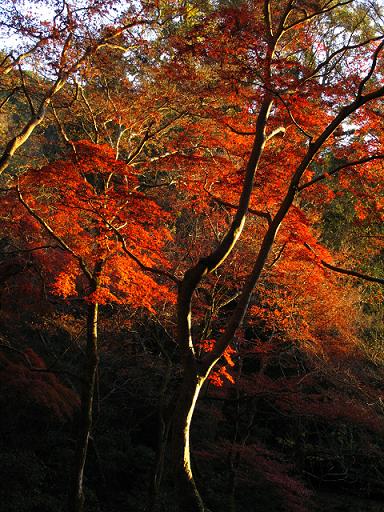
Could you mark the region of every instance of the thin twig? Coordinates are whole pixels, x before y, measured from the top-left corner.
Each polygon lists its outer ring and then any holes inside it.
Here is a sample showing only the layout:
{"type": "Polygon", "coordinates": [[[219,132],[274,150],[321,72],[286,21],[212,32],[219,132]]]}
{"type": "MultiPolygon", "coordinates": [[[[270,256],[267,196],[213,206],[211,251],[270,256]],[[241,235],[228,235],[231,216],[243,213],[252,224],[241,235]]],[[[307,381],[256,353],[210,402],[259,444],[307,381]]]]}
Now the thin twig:
{"type": "Polygon", "coordinates": [[[180,280],[170,272],[154,267],[150,267],[146,265],[136,256],[127,248],[126,241],[122,234],[119,231],[119,230],[104,218],[102,219],[110,229],[114,232],[121,243],[123,250],[132,260],[136,262],[139,267],[144,271],[166,277],[171,280],[177,284],[179,284],[180,280]]]}
{"type": "MultiPolygon", "coordinates": [[[[231,203],[220,198],[216,196],[206,188],[206,184],[205,183],[204,188],[205,192],[216,202],[231,209],[237,209],[237,205],[231,203]]],[[[253,215],[266,219],[269,225],[272,221],[272,217],[270,213],[259,210],[248,208],[248,212],[253,215]]]]}

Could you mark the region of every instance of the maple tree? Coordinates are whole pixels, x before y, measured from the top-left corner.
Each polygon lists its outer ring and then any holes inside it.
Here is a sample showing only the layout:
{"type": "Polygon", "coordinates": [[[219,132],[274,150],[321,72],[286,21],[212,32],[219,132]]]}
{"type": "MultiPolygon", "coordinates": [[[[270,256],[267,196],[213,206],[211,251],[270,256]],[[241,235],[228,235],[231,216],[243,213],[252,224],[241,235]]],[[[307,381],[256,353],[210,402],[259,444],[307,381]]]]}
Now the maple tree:
{"type": "Polygon", "coordinates": [[[160,285],[142,270],[167,276],[167,271],[156,270],[155,265],[160,263],[165,266],[167,261],[160,255],[169,235],[164,225],[168,216],[156,203],[134,189],[138,182],[137,177],[130,166],[116,159],[112,148],[79,141],[75,146],[74,161],[57,161],[40,169],[31,170],[20,179],[15,192],[20,205],[18,209],[14,204],[15,197],[10,197],[4,202],[11,206],[12,215],[11,222],[17,220],[20,230],[19,235],[22,239],[26,229],[28,234],[24,242],[25,249],[33,251],[40,246],[39,257],[45,265],[44,271],[50,282],[51,292],[64,298],[79,297],[87,306],[87,331],[86,362],[81,400],[78,445],[69,505],[71,510],[81,510],[83,499],[83,477],[88,441],[91,432],[93,399],[98,361],[98,313],[99,305],[113,302],[128,303],[135,308],[144,307],[153,312],[154,303],[167,299],[172,302],[173,296],[164,285],[160,285]]]}
{"type": "MultiPolygon", "coordinates": [[[[343,40],[337,48],[326,50],[318,32],[317,19],[345,4],[333,2],[306,5],[303,10],[293,2],[280,3],[266,2],[243,2],[237,7],[222,8],[199,28],[195,26],[188,33],[188,40],[175,40],[188,72],[174,71],[185,87],[192,75],[193,80],[204,79],[204,62],[212,66],[214,75],[208,76],[208,83],[216,95],[227,90],[236,79],[236,88],[243,91],[246,103],[238,105],[240,93],[235,89],[233,95],[236,107],[230,106],[235,111],[246,112],[245,119],[235,115],[230,120],[233,133],[245,136],[254,130],[254,139],[248,160],[239,174],[233,175],[231,165],[214,178],[208,169],[203,184],[212,179],[212,185],[241,191],[235,215],[227,233],[214,250],[187,270],[179,283],[177,341],[183,353],[184,375],[174,420],[174,462],[177,466],[182,510],[206,510],[193,480],[189,451],[189,429],[194,407],[203,383],[230,343],[242,321],[252,295],[267,262],[281,224],[285,221],[286,243],[311,243],[321,261],[326,261],[328,256],[317,243],[310,229],[308,215],[296,205],[303,191],[333,175],[343,175],[343,169],[353,168],[368,181],[372,175],[377,180],[382,157],[380,141],[372,146],[363,139],[369,124],[359,122],[369,105],[382,97],[384,90],[380,76],[383,42],[381,36],[359,38],[356,31],[349,35],[349,43],[343,40]],[[257,201],[257,206],[267,223],[260,245],[233,311],[213,349],[202,354],[197,350],[192,338],[191,319],[193,296],[202,279],[223,264],[240,237],[252,200],[257,201]],[[359,139],[348,147],[349,158],[344,158],[346,146],[339,143],[335,133],[346,121],[359,125],[359,139]],[[301,51],[308,43],[315,55],[310,65],[302,61],[301,51]],[[344,162],[329,169],[326,156],[332,151],[344,162]],[[334,61],[340,62],[344,58],[343,79],[332,75],[334,61]],[[210,37],[210,32],[221,32],[220,39],[210,37]],[[361,58],[370,64],[357,64],[361,58]],[[324,74],[327,82],[318,79],[324,74]],[[231,176],[225,181],[227,171],[231,176]],[[243,126],[232,125],[241,122],[243,126]]],[[[224,117],[220,105],[215,117],[228,126],[228,116],[224,117]]],[[[320,202],[324,204],[324,195],[317,195],[320,202]]]]}
{"type": "MultiPolygon", "coordinates": [[[[353,324],[358,297],[354,289],[337,285],[343,275],[383,285],[383,278],[363,266],[367,250],[354,251],[355,243],[332,251],[321,243],[321,211],[330,211],[344,195],[349,201],[356,227],[379,226],[383,219],[383,153],[380,126],[384,88],[382,76],[384,43],[375,8],[366,2],[342,1],[309,2],[255,0],[245,1],[144,3],[127,17],[134,27],[151,24],[151,38],[119,24],[99,30],[92,46],[62,47],[61,90],[72,75],[77,79],[60,97],[60,102],[75,97],[65,109],[55,103],[53,117],[72,155],[37,169],[28,169],[3,202],[3,212],[8,212],[9,233],[21,237],[24,250],[31,250],[43,265],[53,293],[68,299],[79,296],[88,306],[88,385],[82,399],[84,419],[75,510],[80,510],[83,497],[81,483],[91,419],[93,390],[97,365],[97,304],[125,303],[154,312],[155,302],[174,302],[172,286],[177,285],[176,334],[183,377],[163,434],[172,434],[171,464],[178,488],[177,506],[184,511],[208,511],[195,483],[190,460],[190,425],[202,386],[234,381],[233,369],[242,351],[250,342],[260,346],[253,352],[267,367],[279,341],[289,339],[309,353],[323,354],[327,358],[354,351],[359,339],[353,324]],[[247,336],[245,331],[264,331],[262,336],[247,336]],[[260,338],[271,333],[267,344],[260,338]],[[129,47],[125,57],[119,50],[129,47]]],[[[243,380],[249,391],[258,385],[266,392],[298,384],[283,379],[277,383],[261,372],[243,380]]],[[[239,454],[238,470],[251,464],[252,456],[235,441],[231,449],[239,454]]],[[[316,394],[300,406],[309,413],[320,409],[316,394]]],[[[23,130],[31,132],[43,118],[31,117],[23,130]]],[[[50,103],[57,92],[48,79],[49,93],[41,101],[50,103]]],[[[370,256],[377,258],[382,247],[379,242],[370,247],[370,256]]],[[[264,448],[254,445],[253,458],[262,456],[264,448]]],[[[284,395],[279,405],[283,409],[293,403],[284,395]]],[[[27,77],[24,73],[23,95],[28,99],[27,77]]],[[[21,61],[16,58],[9,65],[12,69],[21,61]]],[[[6,152],[6,166],[13,150],[6,152]]]]}
{"type": "MultiPolygon", "coordinates": [[[[131,4],[122,12],[119,8],[119,2],[110,1],[101,3],[87,0],[77,7],[69,2],[54,1],[47,7],[45,1],[29,3],[8,1],[4,6],[0,23],[1,34],[11,41],[16,40],[1,57],[0,68],[3,97],[1,107],[13,100],[25,101],[27,113],[19,117],[19,122],[7,136],[2,145],[2,153],[0,159],[0,175],[8,168],[14,155],[28,140],[45,119],[51,107],[58,121],[53,102],[66,87],[64,98],[70,105],[77,97],[79,85],[93,65],[92,60],[100,50],[107,48],[111,51],[126,53],[133,52],[140,44],[147,45],[148,36],[145,32],[147,28],[158,23],[159,11],[146,2],[131,4]]],[[[172,7],[164,17],[163,22],[174,15],[172,7]]]]}

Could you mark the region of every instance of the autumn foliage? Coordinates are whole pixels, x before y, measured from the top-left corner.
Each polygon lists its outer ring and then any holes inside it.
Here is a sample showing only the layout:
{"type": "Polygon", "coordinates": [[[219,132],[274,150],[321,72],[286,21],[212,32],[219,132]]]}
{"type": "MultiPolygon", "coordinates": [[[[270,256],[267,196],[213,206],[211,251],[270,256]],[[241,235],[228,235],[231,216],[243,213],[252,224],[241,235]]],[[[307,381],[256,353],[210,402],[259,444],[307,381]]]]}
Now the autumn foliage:
{"type": "MultiPolygon", "coordinates": [[[[330,489],[383,498],[383,489],[381,460],[383,455],[382,350],[383,322],[383,150],[384,44],[380,2],[222,0],[130,2],[84,2],[79,6],[53,1],[54,15],[43,21],[28,5],[9,1],[0,17],[0,30],[20,40],[0,55],[1,204],[0,275],[0,401],[7,414],[6,436],[14,440],[10,421],[18,403],[15,425],[37,416],[62,431],[66,473],[78,461],[77,489],[63,480],[74,496],[69,511],[98,510],[179,510],[184,512],[231,511],[303,512],[314,509],[330,489]]],[[[43,449],[42,459],[58,478],[57,466],[43,449]]],[[[46,507],[59,512],[63,505],[57,501],[46,507]]],[[[50,485],[39,482],[42,495],[50,485]]]]}
{"type": "Polygon", "coordinates": [[[20,228],[20,236],[28,232],[27,248],[32,250],[36,247],[47,245],[38,255],[49,280],[51,292],[64,298],[80,297],[103,304],[110,302],[128,303],[135,307],[145,307],[152,311],[154,302],[167,298],[172,303],[173,296],[164,285],[160,285],[150,276],[142,272],[134,258],[149,267],[160,264],[166,267],[167,262],[162,250],[171,237],[166,227],[169,216],[158,204],[137,190],[139,186],[138,178],[132,169],[123,162],[116,160],[113,150],[106,146],[97,146],[87,142],[78,142],[76,146],[76,152],[72,160],[57,161],[40,169],[31,170],[18,181],[18,192],[22,202],[12,211],[12,222],[17,221],[20,228]],[[82,266],[93,268],[98,261],[104,263],[97,290],[89,295],[82,266]]]}

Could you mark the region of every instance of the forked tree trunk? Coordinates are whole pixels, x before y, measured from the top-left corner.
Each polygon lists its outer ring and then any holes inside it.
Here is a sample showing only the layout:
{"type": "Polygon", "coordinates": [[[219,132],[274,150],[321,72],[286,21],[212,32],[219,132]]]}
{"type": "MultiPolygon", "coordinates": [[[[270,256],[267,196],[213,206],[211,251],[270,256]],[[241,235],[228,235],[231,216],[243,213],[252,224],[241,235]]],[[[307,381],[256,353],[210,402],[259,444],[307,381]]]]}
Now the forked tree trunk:
{"type": "Polygon", "coordinates": [[[69,512],[82,512],[84,503],[84,494],[83,489],[84,471],[86,460],[90,435],[92,426],[93,406],[95,383],[98,364],[99,359],[98,354],[98,303],[88,305],[87,321],[86,365],[85,370],[83,387],[81,395],[81,403],[78,430],[78,434],[69,492],[69,512]]]}
{"type": "Polygon", "coordinates": [[[177,492],[177,504],[179,512],[209,512],[209,509],[205,506],[194,481],[191,465],[190,454],[190,430],[192,418],[200,391],[206,377],[198,376],[190,364],[185,367],[185,373],[176,405],[173,424],[172,441],[173,459],[176,490],[177,492]]]}

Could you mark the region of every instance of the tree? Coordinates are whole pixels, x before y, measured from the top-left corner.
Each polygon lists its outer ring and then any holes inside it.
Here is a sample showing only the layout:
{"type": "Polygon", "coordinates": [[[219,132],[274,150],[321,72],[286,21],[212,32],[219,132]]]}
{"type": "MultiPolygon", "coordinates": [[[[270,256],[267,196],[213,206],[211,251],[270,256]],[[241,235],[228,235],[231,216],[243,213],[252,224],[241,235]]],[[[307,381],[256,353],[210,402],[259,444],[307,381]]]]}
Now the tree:
{"type": "Polygon", "coordinates": [[[172,295],[164,285],[159,285],[150,274],[168,276],[167,272],[155,268],[156,264],[166,265],[166,259],[160,254],[170,234],[164,225],[167,215],[156,203],[135,190],[138,183],[137,177],[131,168],[123,162],[116,160],[114,151],[110,148],[85,142],[75,144],[74,161],[57,161],[40,169],[31,170],[20,179],[16,189],[5,202],[12,212],[11,224],[17,220],[20,231],[18,235],[24,242],[25,249],[32,251],[39,247],[39,255],[46,277],[50,282],[52,292],[66,299],[76,297],[81,301],[87,312],[87,336],[84,373],[82,377],[81,406],[78,429],[77,445],[69,496],[69,510],[80,511],[83,507],[83,478],[89,438],[91,434],[95,383],[99,357],[98,352],[98,329],[99,305],[110,303],[127,303],[136,308],[144,307],[153,312],[154,303],[164,299],[173,300],[172,295]],[[16,199],[19,203],[19,208],[15,204],[16,199]]]}
{"type": "Polygon", "coordinates": [[[74,83],[80,81],[91,65],[92,59],[101,49],[106,48],[129,53],[145,40],[145,27],[156,25],[158,13],[147,7],[146,2],[128,6],[127,11],[116,15],[115,1],[102,4],[86,1],[81,8],[76,8],[67,2],[54,1],[47,19],[40,19],[39,12],[45,12],[46,3],[40,1],[30,5],[10,1],[5,4],[0,21],[0,28],[5,37],[19,38],[17,49],[12,48],[4,55],[0,64],[0,74],[6,78],[8,74],[18,71],[17,86],[13,80],[5,89],[2,106],[13,97],[23,98],[29,111],[16,129],[17,133],[12,135],[5,144],[0,157],[0,175],[7,169],[15,153],[26,143],[33,132],[44,120],[53,101],[68,83],[70,93],[74,83]],[[27,72],[32,67],[36,73],[27,72]]]}
{"type": "MultiPolygon", "coordinates": [[[[278,231],[283,222],[291,218],[302,191],[348,168],[362,169],[366,178],[382,169],[375,164],[382,156],[380,144],[372,148],[363,138],[353,149],[353,156],[343,165],[324,169],[327,154],[333,151],[338,155],[345,154],[346,147],[338,142],[335,132],[347,123],[357,122],[362,136],[365,132],[364,124],[358,122],[362,115],[367,116],[367,107],[383,97],[384,91],[380,76],[384,43],[380,34],[369,38],[360,38],[357,26],[350,35],[348,44],[342,44],[327,55],[320,43],[317,21],[331,12],[350,3],[329,3],[309,4],[302,8],[291,2],[277,5],[271,1],[242,3],[238,6],[220,10],[205,25],[211,33],[214,27],[220,30],[221,38],[212,40],[208,31],[199,32],[195,26],[187,43],[178,45],[189,55],[191,50],[205,62],[218,58],[220,62],[212,65],[216,75],[217,89],[222,90],[232,80],[249,82],[249,104],[239,106],[239,110],[254,114],[254,141],[243,176],[239,179],[241,192],[234,218],[227,233],[215,250],[187,270],[179,284],[177,313],[179,318],[177,340],[183,354],[184,374],[173,422],[173,454],[179,488],[180,510],[197,511],[207,510],[193,480],[189,450],[189,431],[194,408],[201,388],[210,372],[231,342],[243,319],[253,292],[266,265],[278,231]],[[268,220],[253,266],[243,286],[235,308],[211,351],[200,356],[192,337],[191,319],[193,296],[202,279],[222,265],[232,251],[242,232],[250,205],[251,197],[255,189],[263,193],[265,206],[264,215],[268,220]],[[301,61],[302,49],[308,40],[317,50],[316,59],[310,67],[301,61]],[[339,70],[331,67],[336,61],[339,65],[342,59],[343,78],[340,83],[339,70]],[[355,62],[368,62],[361,73],[360,68],[351,65],[353,58],[355,62]],[[318,79],[324,72],[327,76],[327,84],[318,79]],[[277,139],[276,134],[285,132],[285,137],[277,139]]],[[[291,229],[302,244],[309,233],[304,214],[293,223],[291,229]]],[[[190,66],[189,75],[196,79],[202,69],[201,60],[186,57],[184,61],[190,66]]],[[[247,128],[232,130],[244,134],[251,131],[247,128]]]]}

